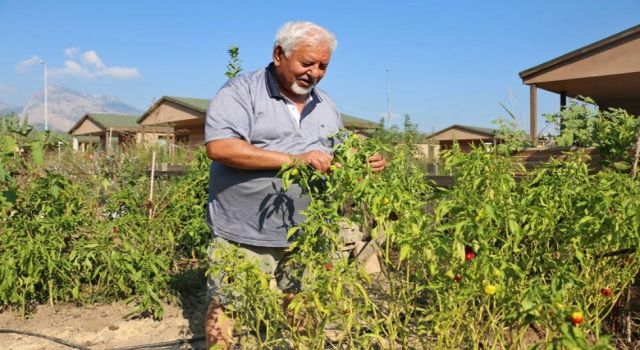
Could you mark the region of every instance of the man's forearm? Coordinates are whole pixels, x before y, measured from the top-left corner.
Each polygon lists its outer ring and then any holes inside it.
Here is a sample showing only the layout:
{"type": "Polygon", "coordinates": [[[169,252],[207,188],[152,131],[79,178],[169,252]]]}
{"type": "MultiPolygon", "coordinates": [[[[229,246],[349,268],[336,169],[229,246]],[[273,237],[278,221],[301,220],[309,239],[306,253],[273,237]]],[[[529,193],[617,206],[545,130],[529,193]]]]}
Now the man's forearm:
{"type": "Polygon", "coordinates": [[[206,145],[208,157],[212,160],[217,161],[225,165],[241,169],[266,170],[273,170],[280,169],[282,165],[295,162],[309,165],[322,172],[326,172],[330,167],[333,157],[332,155],[320,150],[312,150],[298,154],[290,154],[282,152],[265,150],[254,146],[240,139],[222,139],[208,142],[206,145]]]}
{"type": "Polygon", "coordinates": [[[224,139],[211,141],[206,144],[207,154],[210,159],[231,167],[242,169],[267,170],[273,170],[280,169],[282,165],[292,162],[292,156],[286,153],[261,149],[250,144],[243,140],[237,139],[224,139]]]}

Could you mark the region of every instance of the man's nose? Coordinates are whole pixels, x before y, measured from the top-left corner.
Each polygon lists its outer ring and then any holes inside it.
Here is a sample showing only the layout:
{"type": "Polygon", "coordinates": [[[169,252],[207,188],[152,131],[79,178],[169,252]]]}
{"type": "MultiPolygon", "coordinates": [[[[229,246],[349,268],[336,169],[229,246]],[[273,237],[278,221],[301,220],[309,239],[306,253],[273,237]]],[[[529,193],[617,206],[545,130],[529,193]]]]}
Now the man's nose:
{"type": "Polygon", "coordinates": [[[317,66],[315,65],[311,67],[307,73],[309,76],[315,80],[316,80],[323,76],[321,75],[323,74],[321,69],[317,66]]]}

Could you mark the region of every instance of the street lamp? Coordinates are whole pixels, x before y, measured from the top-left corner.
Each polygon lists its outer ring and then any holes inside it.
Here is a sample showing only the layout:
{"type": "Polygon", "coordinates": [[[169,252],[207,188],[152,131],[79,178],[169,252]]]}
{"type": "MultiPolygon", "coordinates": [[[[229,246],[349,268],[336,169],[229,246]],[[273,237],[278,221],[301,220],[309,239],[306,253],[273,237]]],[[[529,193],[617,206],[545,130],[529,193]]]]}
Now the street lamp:
{"type": "Polygon", "coordinates": [[[45,61],[44,60],[40,60],[40,64],[44,64],[44,128],[46,132],[48,129],[48,121],[47,90],[47,65],[45,61]]]}

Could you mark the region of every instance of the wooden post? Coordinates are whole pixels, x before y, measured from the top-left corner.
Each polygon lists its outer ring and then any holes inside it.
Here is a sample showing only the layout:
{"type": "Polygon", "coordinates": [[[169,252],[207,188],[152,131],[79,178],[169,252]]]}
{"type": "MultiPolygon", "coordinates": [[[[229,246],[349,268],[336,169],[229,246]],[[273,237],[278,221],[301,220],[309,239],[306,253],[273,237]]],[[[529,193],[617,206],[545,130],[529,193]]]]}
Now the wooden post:
{"type": "Polygon", "coordinates": [[[637,139],[635,149],[635,153],[631,174],[632,178],[634,178],[637,176],[638,168],[638,162],[640,158],[640,130],[638,130],[637,135],[637,139]]]}
{"type": "Polygon", "coordinates": [[[113,129],[114,128],[110,127],[109,132],[109,140],[108,142],[109,146],[109,150],[111,150],[112,146],[111,142],[112,142],[113,129]]]}
{"type": "Polygon", "coordinates": [[[155,150],[152,154],[151,174],[150,175],[150,188],[149,197],[147,202],[148,214],[149,219],[151,219],[153,215],[153,197],[154,189],[155,169],[156,155],[155,150]]]}
{"type": "MultiPolygon", "coordinates": [[[[562,91],[560,94],[560,111],[563,112],[561,111],[565,110],[567,101],[566,91],[562,91]]],[[[559,123],[560,123],[559,128],[560,126],[560,133],[562,133],[564,129],[564,121],[562,117],[561,116],[559,123]]]]}
{"type": "Polygon", "coordinates": [[[168,154],[168,158],[169,162],[172,158],[173,156],[173,145],[172,134],[166,133],[165,132],[165,136],[167,144],[166,143],[167,148],[166,150],[168,154]]]}
{"type": "Polygon", "coordinates": [[[534,147],[536,146],[537,136],[537,88],[536,84],[531,84],[530,87],[530,135],[532,143],[534,147]]]}
{"type": "Polygon", "coordinates": [[[631,344],[632,338],[632,334],[631,305],[631,293],[630,291],[632,283],[631,282],[627,288],[626,295],[625,309],[626,329],[626,339],[628,344],[631,344]]]}

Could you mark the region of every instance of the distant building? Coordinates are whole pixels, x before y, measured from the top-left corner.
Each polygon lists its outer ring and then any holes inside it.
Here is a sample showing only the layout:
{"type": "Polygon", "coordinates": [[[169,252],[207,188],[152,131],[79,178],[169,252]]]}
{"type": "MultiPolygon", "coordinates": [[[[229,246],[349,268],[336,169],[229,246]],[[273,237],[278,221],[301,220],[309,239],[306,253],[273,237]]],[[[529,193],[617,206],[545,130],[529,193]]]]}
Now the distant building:
{"type": "Polygon", "coordinates": [[[137,122],[138,116],[130,115],[87,113],[68,131],[73,138],[74,149],[83,151],[91,145],[95,145],[98,149],[107,150],[115,146],[127,143],[150,143],[157,142],[173,134],[173,128],[151,126],[151,127],[140,126],[137,122]]]}
{"type": "MultiPolygon", "coordinates": [[[[170,142],[191,146],[204,144],[204,126],[207,110],[210,103],[210,99],[204,99],[184,97],[167,96],[163,96],[150,107],[137,121],[140,125],[145,127],[158,126],[171,127],[174,131],[173,135],[169,137],[170,142]]],[[[366,135],[372,130],[378,128],[378,124],[373,122],[345,114],[341,114],[346,128],[354,131],[359,134],[366,135]]]]}
{"type": "Polygon", "coordinates": [[[379,123],[377,123],[367,120],[352,116],[347,114],[341,113],[341,117],[343,121],[345,128],[365,137],[369,136],[374,130],[380,127],[379,123]]]}
{"type": "Polygon", "coordinates": [[[489,145],[493,146],[502,142],[497,136],[497,129],[469,126],[455,124],[432,134],[426,138],[426,144],[438,145],[438,152],[444,151],[452,148],[454,141],[458,143],[464,152],[468,152],[474,147],[489,145]]]}
{"type": "Polygon", "coordinates": [[[143,126],[162,126],[171,127],[174,131],[170,138],[171,143],[187,145],[202,145],[204,142],[204,122],[207,110],[210,103],[209,99],[190,98],[186,97],[163,96],[138,118],[137,122],[143,126]]]}
{"type": "Polygon", "coordinates": [[[537,139],[537,87],[560,95],[560,106],[566,105],[566,97],[577,98],[581,96],[593,98],[598,105],[605,108],[612,107],[618,107],[627,110],[630,114],[640,115],[640,25],[636,26],[523,71],[519,73],[523,83],[530,86],[530,134],[533,142],[537,139]]]}

